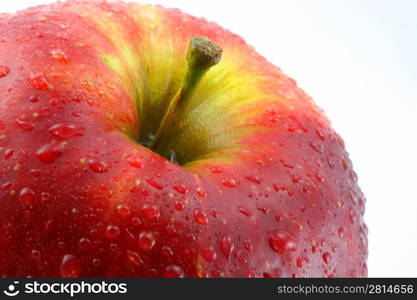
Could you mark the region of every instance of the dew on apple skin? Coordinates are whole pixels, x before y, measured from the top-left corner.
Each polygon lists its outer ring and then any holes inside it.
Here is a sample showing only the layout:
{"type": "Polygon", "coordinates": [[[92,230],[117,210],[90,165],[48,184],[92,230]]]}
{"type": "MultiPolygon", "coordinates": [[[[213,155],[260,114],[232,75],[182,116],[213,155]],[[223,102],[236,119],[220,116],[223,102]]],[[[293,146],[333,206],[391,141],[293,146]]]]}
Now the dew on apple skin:
{"type": "Polygon", "coordinates": [[[151,203],[147,203],[143,205],[142,210],[143,216],[147,219],[151,221],[157,221],[159,218],[161,213],[160,208],[156,205],[151,203]]]}
{"type": "Polygon", "coordinates": [[[357,217],[356,213],[353,208],[350,208],[349,215],[350,220],[352,224],[355,224],[357,221],[357,217]]]}
{"type": "Polygon", "coordinates": [[[116,206],[116,210],[119,216],[124,217],[125,217],[129,216],[131,212],[129,207],[126,205],[120,204],[116,206]]]}
{"type": "Polygon", "coordinates": [[[32,259],[37,260],[39,260],[41,258],[41,254],[39,250],[35,249],[33,249],[30,254],[32,258],[32,259]]]}
{"type": "Polygon", "coordinates": [[[219,167],[213,167],[209,169],[211,170],[210,171],[215,174],[219,174],[223,172],[223,168],[219,167]]]}
{"type": "Polygon", "coordinates": [[[51,85],[44,74],[42,73],[30,73],[29,76],[28,81],[29,83],[34,89],[44,91],[42,90],[47,90],[51,88],[52,87],[51,85]]]}
{"type": "Polygon", "coordinates": [[[119,247],[117,243],[111,243],[109,246],[110,251],[114,252],[115,253],[119,251],[119,247]]]}
{"type": "Polygon", "coordinates": [[[114,239],[118,237],[120,233],[120,228],[118,226],[114,225],[108,225],[105,231],[105,234],[108,239],[114,239]]]}
{"type": "Polygon", "coordinates": [[[81,250],[87,250],[91,247],[91,243],[90,239],[84,237],[79,240],[78,245],[81,250]]]}
{"type": "Polygon", "coordinates": [[[151,251],[155,245],[156,243],[156,239],[154,233],[153,233],[149,231],[144,231],[139,234],[138,242],[139,248],[143,250],[144,251],[151,251]]]}
{"type": "Polygon", "coordinates": [[[213,247],[209,246],[211,247],[205,248],[202,251],[202,255],[204,259],[208,262],[212,262],[216,260],[217,256],[217,254],[213,248],[213,247]]]}
{"type": "Polygon", "coordinates": [[[196,209],[194,212],[194,218],[196,222],[202,225],[206,225],[208,224],[208,220],[207,215],[200,210],[201,209],[196,209]]]}
{"type": "Polygon", "coordinates": [[[338,229],[338,234],[341,239],[344,239],[346,230],[343,226],[338,229]]]}
{"type": "Polygon", "coordinates": [[[37,156],[42,162],[47,163],[51,163],[53,162],[59,157],[63,154],[64,146],[64,144],[55,141],[50,143],[49,143],[42,146],[37,150],[36,154],[37,156]]]}
{"type": "Polygon", "coordinates": [[[273,251],[274,251],[281,254],[287,252],[291,251],[295,251],[297,247],[294,237],[287,232],[283,231],[276,231],[270,236],[269,240],[269,244],[273,251]]]}
{"type": "Polygon", "coordinates": [[[45,202],[49,201],[51,197],[50,193],[46,192],[42,192],[41,195],[41,199],[44,203],[45,202]]]}
{"type": "Polygon", "coordinates": [[[25,206],[32,204],[33,200],[34,200],[36,195],[34,191],[30,188],[28,187],[24,187],[26,188],[21,189],[19,195],[19,197],[22,202],[25,206]]]}
{"type": "Polygon", "coordinates": [[[245,249],[249,252],[251,252],[253,248],[253,244],[251,239],[246,239],[243,244],[245,249]]]}
{"type": "Polygon", "coordinates": [[[184,184],[176,184],[178,185],[174,185],[173,188],[175,190],[179,193],[182,194],[187,194],[189,192],[190,188],[184,184]]]}
{"type": "Polygon", "coordinates": [[[12,183],[10,182],[6,182],[4,183],[0,186],[0,190],[2,191],[6,191],[10,189],[12,185],[12,183]]]}
{"type": "Polygon", "coordinates": [[[94,258],[92,261],[93,266],[98,267],[101,265],[101,260],[98,258],[94,258]]]}
{"type": "Polygon", "coordinates": [[[135,251],[127,250],[126,253],[127,258],[130,263],[136,266],[139,266],[143,264],[144,262],[140,255],[135,251]]]}
{"type": "Polygon", "coordinates": [[[221,241],[220,243],[220,247],[223,254],[229,260],[234,249],[234,245],[231,237],[227,236],[224,236],[221,241]]]}
{"type": "Polygon", "coordinates": [[[171,265],[171,266],[166,267],[164,271],[163,278],[184,278],[185,275],[183,269],[180,267],[175,265],[171,265]]]}
{"type": "Polygon", "coordinates": [[[172,257],[174,256],[174,252],[170,246],[164,246],[161,248],[161,252],[163,256],[168,257],[172,257]]]}
{"type": "Polygon", "coordinates": [[[327,264],[330,262],[331,256],[329,252],[324,252],[326,253],[323,253],[322,257],[323,261],[327,264]]]}
{"type": "Polygon", "coordinates": [[[156,189],[161,190],[163,189],[163,186],[155,181],[151,179],[147,178],[148,179],[145,179],[148,184],[152,186],[152,187],[156,189]]]}
{"type": "Polygon", "coordinates": [[[36,176],[34,177],[39,177],[41,174],[41,170],[37,169],[30,169],[29,171],[31,175],[36,176]]]}
{"type": "Polygon", "coordinates": [[[175,202],[174,206],[177,211],[180,211],[184,210],[185,206],[185,200],[183,199],[177,199],[175,202]]]}
{"type": "Polygon", "coordinates": [[[4,159],[6,160],[12,157],[13,156],[14,150],[12,149],[6,149],[4,153],[4,159]]]}
{"type": "Polygon", "coordinates": [[[6,77],[10,72],[11,71],[10,68],[4,65],[0,65],[0,78],[6,77]]]}
{"type": "Polygon", "coordinates": [[[226,179],[222,181],[222,184],[227,187],[237,187],[239,185],[239,181],[238,181],[234,179],[226,179]]]}
{"type": "Polygon", "coordinates": [[[31,131],[34,127],[33,124],[30,123],[19,119],[17,119],[15,120],[18,127],[22,129],[27,131],[31,131]]]}
{"type": "Polygon", "coordinates": [[[135,159],[131,159],[128,161],[131,166],[137,168],[142,168],[143,166],[142,162],[137,158],[133,158],[135,159]]]}
{"type": "Polygon", "coordinates": [[[206,198],[207,196],[207,192],[201,188],[199,187],[197,187],[196,190],[197,194],[202,198],[206,198]]]}
{"type": "Polygon", "coordinates": [[[39,101],[39,97],[35,95],[31,95],[29,98],[29,101],[33,103],[35,103],[39,101]]]}
{"type": "Polygon", "coordinates": [[[238,211],[247,217],[251,217],[252,215],[252,213],[248,210],[242,207],[238,207],[238,211]]]}
{"type": "Polygon", "coordinates": [[[142,225],[142,221],[139,217],[135,216],[136,217],[132,217],[131,221],[131,225],[135,227],[140,227],[142,225]]]}
{"type": "Polygon", "coordinates": [[[61,49],[51,49],[49,53],[54,59],[63,64],[67,64],[69,63],[69,59],[65,52],[61,49]]]}
{"type": "Polygon", "coordinates": [[[77,258],[73,255],[69,254],[65,254],[67,255],[64,255],[61,263],[60,270],[61,276],[64,278],[77,278],[80,276],[81,272],[81,268],[77,258]]]}
{"type": "Polygon", "coordinates": [[[251,175],[247,175],[249,176],[244,177],[248,180],[256,184],[260,184],[261,182],[261,181],[257,176],[251,175]]]}
{"type": "Polygon", "coordinates": [[[76,137],[85,135],[84,134],[84,129],[81,127],[75,125],[69,124],[71,125],[58,124],[56,124],[51,126],[48,130],[53,136],[60,140],[67,140],[76,137]]]}
{"type": "Polygon", "coordinates": [[[325,136],[321,129],[319,128],[317,128],[316,131],[317,136],[322,140],[324,141],[325,140],[325,136]]]}
{"type": "Polygon", "coordinates": [[[107,162],[101,161],[94,159],[90,159],[88,162],[90,169],[94,172],[99,173],[103,173],[107,172],[109,168],[109,164],[107,162]]]}

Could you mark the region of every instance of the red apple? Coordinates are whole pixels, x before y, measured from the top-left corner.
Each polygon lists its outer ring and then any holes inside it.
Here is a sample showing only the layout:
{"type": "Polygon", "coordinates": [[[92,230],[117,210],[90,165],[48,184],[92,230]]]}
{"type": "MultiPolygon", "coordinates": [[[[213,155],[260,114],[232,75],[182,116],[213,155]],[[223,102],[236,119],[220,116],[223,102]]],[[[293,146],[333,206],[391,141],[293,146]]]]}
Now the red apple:
{"type": "Polygon", "coordinates": [[[0,276],[5,277],[126,277],[297,277],[366,276],[367,230],[363,222],[364,200],[342,140],[332,129],[329,121],[311,99],[289,78],[257,53],[239,37],[215,24],[169,9],[124,2],[70,1],[24,10],[16,15],[0,15],[0,276]]]}

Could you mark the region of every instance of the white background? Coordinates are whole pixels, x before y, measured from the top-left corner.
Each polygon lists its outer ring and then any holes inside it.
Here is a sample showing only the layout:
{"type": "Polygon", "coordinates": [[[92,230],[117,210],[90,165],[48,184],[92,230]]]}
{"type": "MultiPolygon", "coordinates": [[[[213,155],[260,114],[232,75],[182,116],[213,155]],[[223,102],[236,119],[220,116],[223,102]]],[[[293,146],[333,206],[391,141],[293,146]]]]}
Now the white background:
{"type": "MultiPolygon", "coordinates": [[[[157,3],[169,7],[177,7],[188,13],[214,21],[242,36],[262,54],[296,80],[300,86],[311,95],[332,121],[334,127],[343,137],[359,177],[359,183],[367,198],[366,221],[369,228],[369,277],[417,277],[417,29],[417,1],[339,0],[254,1],[232,0],[147,0],[146,3],[157,3]]],[[[49,0],[19,0],[15,1],[0,1],[0,12],[10,12],[43,3],[54,2],[49,0]]]]}

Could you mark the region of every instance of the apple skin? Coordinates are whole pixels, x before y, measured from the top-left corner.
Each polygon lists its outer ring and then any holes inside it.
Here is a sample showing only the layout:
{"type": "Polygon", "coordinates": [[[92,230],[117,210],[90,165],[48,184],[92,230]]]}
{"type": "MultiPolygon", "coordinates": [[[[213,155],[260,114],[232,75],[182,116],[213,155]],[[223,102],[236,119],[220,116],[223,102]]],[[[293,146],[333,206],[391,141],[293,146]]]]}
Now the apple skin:
{"type": "MultiPolygon", "coordinates": [[[[258,54],[239,37],[213,23],[184,14],[178,10],[123,2],[70,1],[25,10],[13,15],[0,15],[0,271],[1,277],[363,277],[367,276],[367,228],[363,221],[365,199],[357,184],[357,179],[342,140],[332,129],[329,121],[311,99],[288,77],[258,54]],[[188,43],[193,36],[206,36],[224,49],[222,61],[205,75],[178,123],[180,130],[171,129],[161,148],[175,150],[180,166],[137,143],[156,130],[169,100],[178,89],[186,68],[185,60],[188,43]]],[[[280,43],[278,36],[270,43],[280,43]]]]}

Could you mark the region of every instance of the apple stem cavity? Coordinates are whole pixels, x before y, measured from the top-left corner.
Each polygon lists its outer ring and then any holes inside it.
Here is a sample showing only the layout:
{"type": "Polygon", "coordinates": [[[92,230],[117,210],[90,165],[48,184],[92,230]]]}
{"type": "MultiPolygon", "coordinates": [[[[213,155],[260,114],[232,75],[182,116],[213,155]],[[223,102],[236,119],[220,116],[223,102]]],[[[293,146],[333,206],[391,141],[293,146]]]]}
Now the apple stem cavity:
{"type": "MultiPolygon", "coordinates": [[[[207,71],[213,66],[219,63],[222,53],[222,48],[217,45],[207,38],[197,36],[192,38],[189,44],[187,56],[187,71],[180,87],[170,101],[167,109],[163,117],[159,127],[152,140],[149,144],[148,148],[157,152],[159,146],[164,137],[164,135],[169,127],[172,120],[179,110],[179,107],[186,103],[192,96],[196,88],[207,71]]],[[[173,150],[169,151],[169,152],[172,157],[173,150]]]]}

